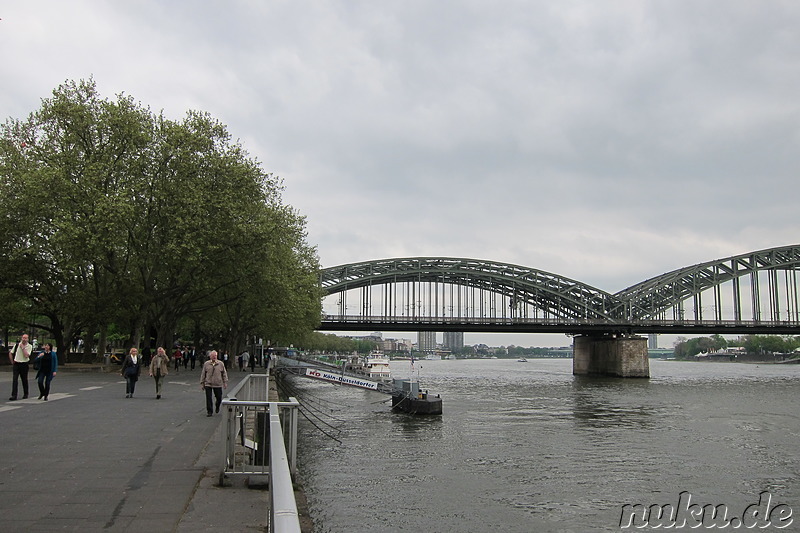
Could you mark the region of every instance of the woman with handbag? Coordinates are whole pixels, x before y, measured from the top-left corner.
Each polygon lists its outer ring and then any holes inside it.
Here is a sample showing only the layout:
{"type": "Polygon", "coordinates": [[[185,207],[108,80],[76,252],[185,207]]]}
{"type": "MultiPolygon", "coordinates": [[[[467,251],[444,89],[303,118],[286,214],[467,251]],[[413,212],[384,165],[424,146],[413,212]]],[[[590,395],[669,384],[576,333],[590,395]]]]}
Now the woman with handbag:
{"type": "Polygon", "coordinates": [[[122,366],[121,374],[126,380],[126,398],[132,398],[134,394],[136,383],[141,371],[140,361],[137,348],[132,347],[128,355],[127,354],[122,366]]]}
{"type": "Polygon", "coordinates": [[[156,355],[151,360],[149,368],[149,375],[155,379],[156,395],[156,400],[161,398],[162,385],[164,377],[168,374],[169,359],[163,347],[158,347],[156,355]]]}
{"type": "Polygon", "coordinates": [[[34,367],[37,371],[36,377],[40,394],[38,399],[47,401],[51,386],[51,382],[56,375],[58,366],[57,355],[50,343],[44,343],[44,349],[37,357],[34,361],[34,367]]]}

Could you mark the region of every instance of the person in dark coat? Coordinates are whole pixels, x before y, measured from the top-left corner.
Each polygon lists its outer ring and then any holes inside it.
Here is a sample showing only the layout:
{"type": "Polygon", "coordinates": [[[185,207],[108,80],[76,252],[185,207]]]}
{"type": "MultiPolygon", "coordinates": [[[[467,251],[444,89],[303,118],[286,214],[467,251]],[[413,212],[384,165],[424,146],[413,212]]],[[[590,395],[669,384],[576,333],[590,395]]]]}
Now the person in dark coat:
{"type": "Polygon", "coordinates": [[[57,355],[50,343],[44,343],[44,349],[37,357],[34,361],[34,366],[38,367],[37,373],[36,377],[40,394],[38,399],[47,401],[51,387],[51,383],[57,372],[58,364],[57,355]]]}
{"type": "Polygon", "coordinates": [[[125,358],[121,370],[121,374],[126,380],[126,398],[132,398],[134,394],[136,383],[141,372],[141,366],[137,348],[133,347],[125,358]]]}

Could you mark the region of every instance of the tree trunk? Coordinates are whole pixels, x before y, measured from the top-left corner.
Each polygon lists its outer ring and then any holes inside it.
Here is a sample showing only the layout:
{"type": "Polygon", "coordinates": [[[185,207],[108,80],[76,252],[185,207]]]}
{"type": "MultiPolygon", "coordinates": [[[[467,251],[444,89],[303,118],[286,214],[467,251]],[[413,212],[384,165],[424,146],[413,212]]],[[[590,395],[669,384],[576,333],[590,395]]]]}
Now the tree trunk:
{"type": "Polygon", "coordinates": [[[83,363],[92,363],[94,360],[94,356],[92,352],[92,349],[94,345],[94,336],[97,331],[97,327],[93,325],[88,328],[87,333],[84,338],[84,350],[83,355],[81,361],[83,363]]]}
{"type": "Polygon", "coordinates": [[[200,324],[199,320],[194,320],[193,337],[193,346],[194,346],[198,356],[200,351],[202,348],[202,340],[201,333],[200,324]]]}
{"type": "Polygon", "coordinates": [[[174,337],[174,325],[165,320],[163,320],[157,330],[157,346],[162,346],[169,352],[173,346],[175,340],[174,337]]]}
{"type": "Polygon", "coordinates": [[[100,328],[98,343],[97,353],[97,357],[95,358],[95,362],[103,362],[105,357],[107,341],[107,325],[102,325],[100,328]]]}
{"type": "Polygon", "coordinates": [[[133,322],[130,334],[130,345],[126,347],[126,351],[133,347],[140,348],[141,341],[142,331],[144,321],[140,316],[133,322]]]}
{"type": "Polygon", "coordinates": [[[51,319],[52,329],[50,332],[56,344],[56,350],[59,364],[64,364],[66,361],[67,354],[70,347],[69,344],[69,339],[65,340],[64,328],[58,319],[51,319]]]}

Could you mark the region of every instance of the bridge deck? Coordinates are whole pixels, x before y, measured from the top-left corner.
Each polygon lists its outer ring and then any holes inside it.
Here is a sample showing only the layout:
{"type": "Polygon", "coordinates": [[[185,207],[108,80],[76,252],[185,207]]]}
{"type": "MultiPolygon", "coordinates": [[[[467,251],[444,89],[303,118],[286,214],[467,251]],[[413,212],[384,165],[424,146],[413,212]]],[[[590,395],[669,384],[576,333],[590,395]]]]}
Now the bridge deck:
{"type": "Polygon", "coordinates": [[[336,319],[328,318],[322,321],[317,329],[321,331],[433,331],[440,332],[449,331],[473,333],[478,332],[507,333],[557,333],[580,334],[620,333],[701,334],[782,334],[795,335],[800,334],[800,322],[782,321],[765,321],[755,322],[733,321],[666,321],[644,320],[627,322],[609,321],[490,319],[381,317],[348,317],[336,319]]]}

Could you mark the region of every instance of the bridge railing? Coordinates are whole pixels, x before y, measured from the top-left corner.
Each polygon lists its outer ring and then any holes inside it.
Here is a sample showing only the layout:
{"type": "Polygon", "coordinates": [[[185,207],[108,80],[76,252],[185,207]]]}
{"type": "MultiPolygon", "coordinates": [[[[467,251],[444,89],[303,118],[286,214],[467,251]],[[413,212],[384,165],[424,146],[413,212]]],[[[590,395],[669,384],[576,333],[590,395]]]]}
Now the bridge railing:
{"type": "Polygon", "coordinates": [[[223,435],[223,452],[220,484],[229,476],[250,476],[251,480],[260,476],[268,477],[270,501],[270,531],[282,533],[300,532],[299,516],[294,494],[293,477],[296,473],[296,467],[299,401],[291,397],[288,402],[269,401],[269,374],[249,374],[234,387],[222,401],[225,424],[223,435]]]}
{"type": "Polygon", "coordinates": [[[616,319],[533,317],[483,317],[387,316],[325,315],[318,329],[325,331],[381,329],[403,331],[424,329],[440,331],[474,331],[570,333],[574,334],[600,332],[667,333],[751,333],[800,334],[800,320],[717,320],[682,318],[646,318],[616,319]]]}

